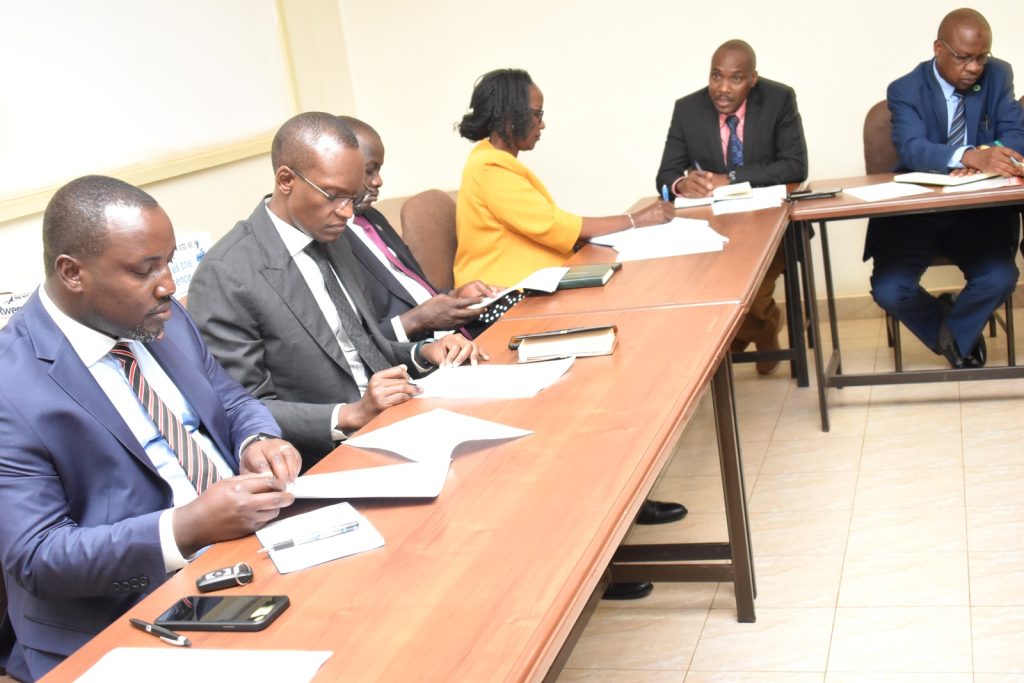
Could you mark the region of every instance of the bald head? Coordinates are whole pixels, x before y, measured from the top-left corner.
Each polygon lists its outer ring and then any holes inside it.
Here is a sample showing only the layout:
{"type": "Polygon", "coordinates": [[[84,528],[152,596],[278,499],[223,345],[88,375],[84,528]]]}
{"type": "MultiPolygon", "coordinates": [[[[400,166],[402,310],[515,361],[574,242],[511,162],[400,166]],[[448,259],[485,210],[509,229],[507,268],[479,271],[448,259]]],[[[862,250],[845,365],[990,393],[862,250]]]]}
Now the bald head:
{"type": "Polygon", "coordinates": [[[383,183],[380,173],[384,160],[384,148],[381,138],[375,129],[365,122],[350,116],[339,116],[338,119],[348,127],[355,135],[364,160],[364,186],[366,191],[365,200],[355,206],[356,213],[361,214],[377,200],[383,183]]]}
{"type": "Polygon", "coordinates": [[[952,11],[943,18],[938,30],[937,39],[949,42],[959,32],[963,30],[970,32],[982,32],[991,38],[991,28],[984,16],[972,8],[961,8],[952,11]]]}
{"type": "Polygon", "coordinates": [[[358,142],[350,129],[334,115],[323,112],[305,112],[292,117],[279,130],[272,141],[271,158],[275,171],[282,166],[299,169],[308,169],[312,164],[317,153],[331,147],[336,148],[358,149],[358,142]]]}
{"type": "Polygon", "coordinates": [[[728,55],[733,55],[738,59],[737,63],[747,67],[751,72],[756,71],[756,56],[754,50],[749,44],[742,40],[736,39],[732,39],[727,41],[718,47],[712,57],[712,65],[724,59],[728,55]]]}

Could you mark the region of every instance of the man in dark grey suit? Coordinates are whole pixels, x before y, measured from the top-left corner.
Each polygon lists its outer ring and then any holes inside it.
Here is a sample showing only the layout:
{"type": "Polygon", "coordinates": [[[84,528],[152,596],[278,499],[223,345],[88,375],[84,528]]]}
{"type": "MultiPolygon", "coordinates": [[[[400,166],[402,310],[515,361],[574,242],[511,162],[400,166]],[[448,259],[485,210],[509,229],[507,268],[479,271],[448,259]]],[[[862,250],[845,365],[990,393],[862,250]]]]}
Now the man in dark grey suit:
{"type": "Polygon", "coordinates": [[[259,203],[249,218],[236,224],[204,257],[190,285],[189,308],[215,358],[248,390],[267,405],[287,437],[299,450],[307,468],[333,449],[335,443],[360,428],[385,409],[409,399],[421,391],[408,380],[442,365],[487,359],[473,343],[456,334],[435,342],[400,343],[383,338],[377,327],[375,313],[367,301],[367,287],[346,240],[340,240],[354,205],[362,201],[364,164],[354,135],[335,115],[310,111],[289,119],[274,137],[271,154],[275,177],[274,194],[259,203]]]}
{"type": "MultiPolygon", "coordinates": [[[[758,77],[754,50],[744,41],[730,40],[720,46],[712,56],[709,86],[676,101],[656,181],[659,192],[665,188],[674,195],[691,198],[708,196],[714,188],[732,183],[748,181],[755,187],[802,181],[807,177],[807,150],[794,91],[786,85],[758,77]]],[[[773,299],[775,281],[785,266],[781,249],[771,263],[750,310],[737,335],[732,348],[734,352],[743,351],[752,341],[760,352],[779,349],[778,336],[780,313],[773,299]]],[[[757,362],[758,373],[769,374],[777,368],[778,361],[757,362]]]]}

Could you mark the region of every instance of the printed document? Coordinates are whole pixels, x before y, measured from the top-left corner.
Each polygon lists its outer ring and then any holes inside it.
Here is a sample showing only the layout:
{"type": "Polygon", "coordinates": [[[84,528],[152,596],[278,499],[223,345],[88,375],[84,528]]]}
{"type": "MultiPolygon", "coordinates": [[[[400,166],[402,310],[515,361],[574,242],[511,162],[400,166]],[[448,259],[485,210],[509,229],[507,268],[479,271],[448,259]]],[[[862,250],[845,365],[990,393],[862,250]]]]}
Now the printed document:
{"type": "Polygon", "coordinates": [[[445,484],[451,459],[404,463],[317,474],[306,474],[299,477],[290,489],[296,498],[358,499],[383,498],[436,498],[441,492],[445,484]]]}
{"type": "Polygon", "coordinates": [[[896,198],[921,194],[930,193],[931,189],[908,183],[887,182],[883,183],[844,189],[842,193],[847,194],[867,202],[883,201],[896,198]]]}
{"type": "MultiPolygon", "coordinates": [[[[728,239],[712,229],[707,221],[676,217],[667,223],[655,226],[625,230],[593,238],[592,243],[611,247],[618,252],[617,261],[622,262],[683,255],[722,251],[728,239]]],[[[728,203],[736,203],[744,200],[734,200],[728,203]]]]}
{"type": "Polygon", "coordinates": [[[505,365],[484,364],[475,366],[442,367],[424,378],[411,381],[425,390],[415,399],[434,398],[484,398],[497,399],[530,398],[559,379],[573,365],[574,357],[537,363],[505,365]]]}
{"type": "Polygon", "coordinates": [[[367,519],[346,502],[329,506],[272,523],[257,531],[256,536],[265,548],[290,540],[296,541],[294,546],[281,550],[271,550],[269,554],[279,572],[285,574],[351,555],[382,547],[385,543],[384,539],[367,519]],[[357,521],[358,527],[350,532],[330,534],[330,530],[357,521]],[[308,540],[322,533],[324,538],[308,540]]]}

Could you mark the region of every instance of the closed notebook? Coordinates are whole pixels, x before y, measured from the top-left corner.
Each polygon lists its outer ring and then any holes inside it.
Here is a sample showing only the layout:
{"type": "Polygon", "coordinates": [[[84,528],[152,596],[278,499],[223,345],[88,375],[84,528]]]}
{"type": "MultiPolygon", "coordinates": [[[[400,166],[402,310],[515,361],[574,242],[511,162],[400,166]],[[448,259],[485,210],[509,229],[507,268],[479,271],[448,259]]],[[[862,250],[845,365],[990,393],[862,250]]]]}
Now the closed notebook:
{"type": "Polygon", "coordinates": [[[607,283],[614,273],[621,268],[621,264],[616,263],[578,265],[570,267],[568,271],[560,280],[557,287],[558,290],[602,286],[607,283]]]}
{"type": "Polygon", "coordinates": [[[607,326],[565,329],[513,338],[510,342],[510,348],[518,348],[519,362],[521,363],[573,356],[578,357],[608,355],[612,354],[616,341],[616,326],[607,326]]]}

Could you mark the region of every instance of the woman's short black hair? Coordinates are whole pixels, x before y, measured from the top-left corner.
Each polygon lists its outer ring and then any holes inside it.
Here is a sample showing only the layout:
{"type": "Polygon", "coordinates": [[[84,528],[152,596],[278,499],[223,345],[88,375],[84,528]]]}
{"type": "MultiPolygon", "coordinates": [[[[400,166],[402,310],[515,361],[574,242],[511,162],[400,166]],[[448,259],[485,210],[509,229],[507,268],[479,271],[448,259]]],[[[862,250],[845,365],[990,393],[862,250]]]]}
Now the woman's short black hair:
{"type": "Polygon", "coordinates": [[[528,73],[521,69],[498,69],[485,74],[477,80],[472,93],[469,111],[457,126],[461,136],[473,141],[478,141],[495,134],[508,145],[525,137],[531,127],[530,96],[530,87],[533,83],[528,73]]]}

